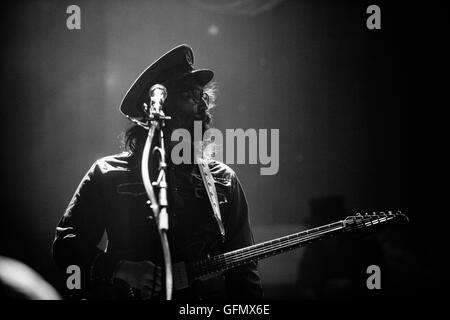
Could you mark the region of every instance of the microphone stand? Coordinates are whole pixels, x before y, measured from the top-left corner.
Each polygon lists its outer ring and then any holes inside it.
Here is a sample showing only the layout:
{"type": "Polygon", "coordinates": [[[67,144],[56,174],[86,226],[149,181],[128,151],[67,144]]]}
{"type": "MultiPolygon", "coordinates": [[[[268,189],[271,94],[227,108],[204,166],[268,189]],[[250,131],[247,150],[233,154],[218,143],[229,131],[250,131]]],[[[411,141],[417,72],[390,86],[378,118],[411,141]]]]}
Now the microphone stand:
{"type": "MultiPolygon", "coordinates": [[[[165,120],[170,120],[172,117],[165,116],[162,110],[156,111],[151,107],[149,112],[150,126],[145,126],[148,130],[147,138],[142,155],[141,170],[144,186],[150,200],[147,203],[153,212],[154,217],[157,223],[160,238],[162,246],[165,268],[166,300],[172,300],[173,282],[172,265],[168,239],[169,221],[167,207],[168,207],[166,174],[167,164],[165,160],[165,149],[163,129],[165,125],[165,120]],[[158,154],[158,160],[159,164],[158,169],[158,177],[156,182],[151,182],[148,168],[150,152],[151,147],[156,130],[159,134],[159,147],[157,146],[152,150],[158,154]],[[156,197],[152,186],[157,186],[159,190],[158,199],[156,197]]],[[[148,109],[146,104],[144,104],[145,109],[148,109]]]]}

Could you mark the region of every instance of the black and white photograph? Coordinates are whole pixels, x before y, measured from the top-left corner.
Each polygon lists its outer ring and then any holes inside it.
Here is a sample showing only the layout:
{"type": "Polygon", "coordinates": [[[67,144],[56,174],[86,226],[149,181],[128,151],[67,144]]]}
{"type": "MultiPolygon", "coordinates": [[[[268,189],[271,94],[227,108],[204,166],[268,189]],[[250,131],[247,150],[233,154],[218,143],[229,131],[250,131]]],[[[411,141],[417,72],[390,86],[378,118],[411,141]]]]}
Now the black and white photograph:
{"type": "Polygon", "coordinates": [[[145,300],[150,305],[164,305],[168,299],[176,319],[221,317],[233,319],[249,315],[264,318],[272,315],[277,302],[328,301],[375,303],[398,299],[426,299],[438,295],[441,285],[440,261],[443,251],[439,247],[437,227],[443,214],[433,211],[432,100],[425,88],[434,80],[427,77],[425,10],[406,2],[279,0],[146,0],[74,1],[39,0],[10,2],[2,6],[2,109],[0,288],[2,300],[64,300],[68,301],[145,300]]]}

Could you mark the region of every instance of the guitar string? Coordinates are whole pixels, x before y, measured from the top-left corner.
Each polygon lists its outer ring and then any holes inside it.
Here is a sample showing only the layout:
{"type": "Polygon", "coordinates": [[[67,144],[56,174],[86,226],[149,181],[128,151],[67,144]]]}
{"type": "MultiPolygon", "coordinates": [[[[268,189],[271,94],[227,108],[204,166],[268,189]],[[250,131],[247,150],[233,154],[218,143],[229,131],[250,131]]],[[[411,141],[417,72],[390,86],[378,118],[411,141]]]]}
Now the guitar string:
{"type": "MultiPolygon", "coordinates": [[[[305,235],[305,231],[292,235],[256,245],[257,247],[239,249],[228,253],[215,256],[209,259],[206,259],[194,264],[201,276],[205,274],[213,273],[221,270],[236,267],[228,265],[239,261],[248,257],[254,257],[246,262],[242,262],[236,265],[244,264],[256,259],[256,260],[262,258],[256,256],[262,253],[273,254],[273,251],[287,246],[294,246],[307,239],[320,236],[320,232],[338,231],[340,229],[344,228],[344,220],[310,230],[305,235]],[[335,230],[331,230],[334,226],[340,226],[335,230]]],[[[377,216],[377,219],[364,223],[365,228],[366,227],[387,221],[392,219],[395,217],[386,215],[382,217],[377,216]]],[[[294,247],[286,250],[287,251],[294,249],[294,247]]]]}
{"type": "MultiPolygon", "coordinates": [[[[318,231],[322,231],[326,229],[328,230],[332,227],[327,227],[329,228],[313,229],[307,232],[301,232],[287,236],[261,243],[254,246],[239,249],[212,257],[208,259],[205,259],[197,263],[200,264],[205,263],[210,264],[216,262],[221,261],[232,258],[234,256],[238,256],[242,253],[244,255],[249,252],[255,252],[261,249],[266,249],[273,245],[283,244],[287,241],[294,240],[298,240],[300,237],[310,235],[316,234],[318,231]]],[[[335,223],[333,224],[339,224],[335,223]]]]}
{"type": "MultiPolygon", "coordinates": [[[[338,231],[344,229],[344,221],[340,221],[331,224],[310,230],[308,233],[302,232],[286,237],[284,237],[264,243],[260,244],[258,248],[254,247],[250,249],[248,248],[238,249],[237,252],[231,252],[214,257],[211,261],[203,260],[203,265],[199,265],[199,267],[202,271],[202,273],[214,273],[214,270],[211,271],[207,269],[229,269],[235,267],[230,265],[232,264],[246,258],[253,257],[246,262],[242,262],[236,265],[244,264],[256,259],[259,259],[258,255],[262,253],[274,253],[270,251],[289,246],[294,246],[301,243],[302,241],[306,241],[321,236],[324,232],[327,233],[331,231],[338,231]]],[[[395,217],[382,217],[372,221],[364,222],[364,226],[367,227],[391,220],[395,217]]],[[[291,248],[285,251],[294,249],[291,248]]]]}
{"type": "Polygon", "coordinates": [[[211,258],[212,260],[217,259],[231,255],[238,254],[243,252],[260,248],[264,248],[269,245],[279,243],[291,239],[295,239],[301,236],[317,233],[319,231],[327,230],[336,226],[342,226],[342,221],[337,222],[333,223],[327,225],[312,229],[311,230],[303,231],[293,234],[275,239],[254,245],[250,247],[245,248],[237,249],[233,251],[218,255],[211,258]]]}
{"type": "Polygon", "coordinates": [[[273,253],[272,251],[289,246],[299,244],[304,241],[311,240],[332,231],[338,231],[343,229],[342,225],[328,230],[322,230],[319,232],[300,235],[300,234],[280,242],[271,243],[263,247],[248,249],[244,252],[239,252],[235,253],[231,256],[226,256],[222,255],[218,258],[214,260],[203,260],[196,265],[201,274],[205,274],[217,272],[215,269],[227,269],[232,268],[231,264],[235,263],[247,258],[254,258],[240,264],[244,264],[256,259],[258,255],[266,253],[268,254],[273,253]]]}
{"type": "MultiPolygon", "coordinates": [[[[231,257],[223,257],[219,260],[214,261],[212,264],[206,265],[200,265],[199,268],[202,274],[214,273],[222,269],[223,270],[229,269],[248,262],[262,258],[262,257],[258,255],[266,255],[266,257],[273,255],[277,249],[281,249],[290,246],[300,245],[303,241],[304,242],[318,237],[324,234],[319,234],[315,235],[309,235],[302,238],[290,239],[289,241],[285,241],[281,243],[273,244],[264,248],[257,250],[248,251],[244,254],[240,253],[235,255],[231,257]],[[249,259],[246,262],[245,259],[249,259]]],[[[294,247],[285,250],[288,251],[294,249],[294,247]]]]}

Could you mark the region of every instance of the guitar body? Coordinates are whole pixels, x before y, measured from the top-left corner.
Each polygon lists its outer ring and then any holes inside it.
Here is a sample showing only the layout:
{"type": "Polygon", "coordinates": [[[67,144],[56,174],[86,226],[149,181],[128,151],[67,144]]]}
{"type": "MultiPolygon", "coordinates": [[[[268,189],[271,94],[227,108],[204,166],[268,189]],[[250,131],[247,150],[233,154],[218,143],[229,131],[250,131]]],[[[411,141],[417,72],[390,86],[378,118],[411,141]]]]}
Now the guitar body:
{"type": "MultiPolygon", "coordinates": [[[[206,299],[213,300],[220,300],[225,298],[225,288],[224,279],[221,275],[217,275],[203,280],[198,279],[192,282],[187,288],[174,290],[173,295],[173,300],[178,301],[182,301],[186,300],[193,301],[201,301],[206,299]]],[[[139,290],[131,288],[131,287],[123,281],[117,280],[112,284],[96,284],[89,290],[84,293],[79,293],[72,296],[72,299],[103,300],[144,300],[139,290]]],[[[153,296],[151,300],[165,300],[165,298],[162,289],[161,294],[153,296]]]]}

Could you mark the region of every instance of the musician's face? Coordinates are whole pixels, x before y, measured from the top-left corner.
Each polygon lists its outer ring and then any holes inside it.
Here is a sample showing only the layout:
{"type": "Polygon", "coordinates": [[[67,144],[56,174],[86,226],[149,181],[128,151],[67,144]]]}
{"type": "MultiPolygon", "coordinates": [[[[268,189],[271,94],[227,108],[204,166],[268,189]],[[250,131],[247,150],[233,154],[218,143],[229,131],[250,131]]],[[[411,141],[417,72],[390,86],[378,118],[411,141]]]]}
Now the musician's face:
{"type": "Polygon", "coordinates": [[[173,111],[175,115],[183,118],[191,122],[195,120],[204,120],[208,106],[208,102],[209,98],[203,91],[203,87],[194,82],[185,82],[178,87],[174,93],[174,106],[173,111]]]}

